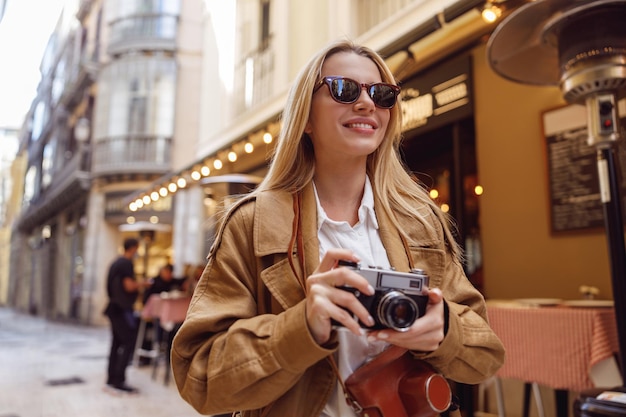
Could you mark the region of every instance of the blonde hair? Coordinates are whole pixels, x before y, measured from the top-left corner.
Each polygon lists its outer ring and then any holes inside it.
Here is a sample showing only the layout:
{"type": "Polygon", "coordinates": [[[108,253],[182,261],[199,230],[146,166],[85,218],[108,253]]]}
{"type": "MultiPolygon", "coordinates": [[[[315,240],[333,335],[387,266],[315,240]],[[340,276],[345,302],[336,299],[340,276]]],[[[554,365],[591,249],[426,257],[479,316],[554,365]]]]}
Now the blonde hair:
{"type": "MultiPolygon", "coordinates": [[[[291,192],[300,192],[313,178],[315,167],[314,152],[311,140],[304,131],[309,118],[314,87],[321,77],[321,69],[326,59],[335,54],[345,52],[354,53],[370,59],[376,64],[380,73],[382,82],[396,84],[395,78],[380,55],[367,47],[355,44],[347,40],[341,40],[330,44],[311,58],[297,76],[289,92],[282,116],[282,126],[271,161],[268,173],[253,194],[268,190],[283,190],[291,192]]],[[[374,192],[383,209],[402,233],[394,213],[403,213],[408,216],[424,219],[424,214],[420,207],[429,206],[440,222],[444,230],[447,246],[458,260],[461,256],[461,251],[451,231],[454,226],[450,219],[430,198],[423,186],[409,174],[399,155],[399,148],[401,140],[401,107],[399,101],[390,111],[390,119],[381,145],[367,159],[367,173],[373,185],[374,192]]],[[[426,225],[431,223],[423,221],[426,225]]]]}

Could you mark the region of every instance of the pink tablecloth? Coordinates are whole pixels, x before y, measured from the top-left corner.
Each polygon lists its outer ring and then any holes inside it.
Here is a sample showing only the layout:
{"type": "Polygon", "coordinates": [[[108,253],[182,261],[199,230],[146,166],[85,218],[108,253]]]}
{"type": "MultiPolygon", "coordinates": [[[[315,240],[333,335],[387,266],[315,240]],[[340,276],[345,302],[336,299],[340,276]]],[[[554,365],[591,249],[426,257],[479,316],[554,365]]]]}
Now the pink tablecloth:
{"type": "Polygon", "coordinates": [[[594,387],[589,375],[592,366],[605,359],[612,357],[614,352],[619,352],[614,308],[577,308],[557,306],[552,307],[519,308],[488,305],[488,315],[491,326],[506,347],[506,357],[504,365],[497,376],[538,383],[556,389],[580,391],[594,387]]]}
{"type": "Polygon", "coordinates": [[[163,297],[158,294],[152,294],[149,298],[141,313],[143,319],[158,319],[161,325],[165,330],[170,331],[174,328],[175,325],[184,321],[191,298],[190,296],[174,297],[163,297]]]}

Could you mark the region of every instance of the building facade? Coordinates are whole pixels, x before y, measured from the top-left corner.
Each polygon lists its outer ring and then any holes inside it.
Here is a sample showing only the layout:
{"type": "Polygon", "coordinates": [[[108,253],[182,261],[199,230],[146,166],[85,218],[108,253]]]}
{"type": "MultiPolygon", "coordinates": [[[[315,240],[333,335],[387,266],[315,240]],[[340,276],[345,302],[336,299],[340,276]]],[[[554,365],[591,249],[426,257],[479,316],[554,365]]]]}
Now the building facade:
{"type": "Polygon", "coordinates": [[[135,217],[129,217],[122,201],[124,196],[183,164],[190,156],[181,151],[197,141],[198,109],[187,104],[197,101],[202,53],[201,21],[202,1],[146,1],[82,0],[67,4],[51,37],[41,65],[42,80],[21,134],[21,157],[26,159],[22,207],[15,220],[12,236],[9,303],[23,310],[55,319],[99,324],[106,299],[104,292],[107,266],[118,254],[122,240],[129,235],[142,237],[141,258],[136,271],[141,278],[156,273],[159,264],[170,260],[171,204],[165,200],[135,217]]]}

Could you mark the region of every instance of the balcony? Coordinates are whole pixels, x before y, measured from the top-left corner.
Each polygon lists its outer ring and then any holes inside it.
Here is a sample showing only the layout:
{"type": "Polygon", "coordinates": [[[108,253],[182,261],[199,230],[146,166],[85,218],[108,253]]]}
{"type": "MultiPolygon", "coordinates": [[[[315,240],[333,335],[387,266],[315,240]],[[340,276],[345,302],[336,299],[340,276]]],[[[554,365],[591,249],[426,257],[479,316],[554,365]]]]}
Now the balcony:
{"type": "Polygon", "coordinates": [[[59,170],[53,174],[52,181],[48,187],[22,212],[17,224],[19,230],[27,232],[43,222],[59,213],[69,205],[86,197],[91,183],[88,171],[88,154],[84,151],[79,151],[72,156],[59,170]]]}
{"type": "Polygon", "coordinates": [[[110,36],[107,51],[110,54],[115,56],[123,53],[135,51],[175,51],[176,47],[176,39],[178,27],[178,17],[171,15],[135,15],[126,17],[111,23],[110,28],[110,36]]]}
{"type": "Polygon", "coordinates": [[[414,3],[423,2],[423,0],[357,0],[355,9],[357,17],[357,36],[359,36],[386,20],[403,9],[409,4],[414,3]]]}
{"type": "Polygon", "coordinates": [[[92,156],[92,173],[94,177],[98,177],[110,175],[139,174],[165,174],[170,170],[172,137],[134,135],[136,136],[108,137],[102,138],[95,141],[92,156]]]}
{"type": "Polygon", "coordinates": [[[60,103],[70,109],[76,107],[84,98],[85,90],[94,83],[97,75],[97,63],[87,58],[83,58],[80,63],[72,74],[72,76],[66,83],[60,98],[60,103]]]}
{"type": "Polygon", "coordinates": [[[259,106],[273,98],[275,93],[273,86],[275,54],[272,44],[262,50],[258,50],[244,58],[237,66],[235,70],[235,83],[233,96],[235,103],[235,114],[240,114],[251,108],[259,106]]]}

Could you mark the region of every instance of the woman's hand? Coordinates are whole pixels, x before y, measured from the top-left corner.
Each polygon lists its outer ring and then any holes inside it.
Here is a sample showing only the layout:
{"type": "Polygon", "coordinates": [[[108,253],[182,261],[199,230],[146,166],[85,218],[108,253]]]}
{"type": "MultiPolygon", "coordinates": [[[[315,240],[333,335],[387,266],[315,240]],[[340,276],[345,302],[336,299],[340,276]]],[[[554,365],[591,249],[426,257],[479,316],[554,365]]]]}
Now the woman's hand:
{"type": "Polygon", "coordinates": [[[357,298],[352,293],[336,287],[345,286],[350,286],[368,295],[374,294],[374,289],[368,284],[367,280],[351,269],[344,267],[337,267],[339,259],[355,262],[359,261],[352,251],[345,249],[331,249],[326,252],[314,273],[307,278],[306,283],[307,294],[306,299],[306,317],[309,329],[318,344],[325,344],[330,337],[332,325],[331,320],[337,321],[357,335],[362,333],[358,320],[369,325],[374,325],[373,319],[357,298]]]}
{"type": "Polygon", "coordinates": [[[373,331],[368,335],[368,339],[379,340],[383,340],[409,350],[428,352],[436,350],[444,338],[444,305],[442,293],[438,288],[430,289],[428,295],[429,299],[425,314],[421,317],[405,332],[400,332],[393,330],[383,330],[373,331]]]}

